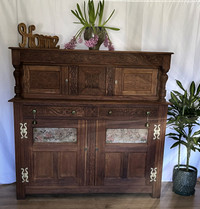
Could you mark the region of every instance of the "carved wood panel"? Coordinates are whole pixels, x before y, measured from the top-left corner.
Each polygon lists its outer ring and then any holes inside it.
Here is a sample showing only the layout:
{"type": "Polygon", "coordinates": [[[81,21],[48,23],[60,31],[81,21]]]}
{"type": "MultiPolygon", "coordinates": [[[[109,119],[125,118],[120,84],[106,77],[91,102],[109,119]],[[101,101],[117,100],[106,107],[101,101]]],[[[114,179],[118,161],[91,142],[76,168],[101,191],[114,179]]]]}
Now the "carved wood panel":
{"type": "Polygon", "coordinates": [[[78,93],[78,66],[69,66],[69,80],[68,78],[69,86],[69,95],[77,95],[78,93]]]}
{"type": "Polygon", "coordinates": [[[82,95],[105,95],[106,84],[106,80],[105,73],[106,75],[105,68],[106,67],[94,66],[80,66],[79,69],[79,94],[82,95]]]}
{"type": "Polygon", "coordinates": [[[61,85],[62,72],[60,68],[61,67],[51,66],[25,66],[24,69],[23,85],[24,93],[33,94],[61,94],[61,85]]]}
{"type": "Polygon", "coordinates": [[[117,68],[116,71],[115,77],[116,81],[115,92],[116,95],[139,95],[154,96],[158,96],[157,88],[158,89],[157,83],[158,69],[146,69],[126,68],[117,68]]]}

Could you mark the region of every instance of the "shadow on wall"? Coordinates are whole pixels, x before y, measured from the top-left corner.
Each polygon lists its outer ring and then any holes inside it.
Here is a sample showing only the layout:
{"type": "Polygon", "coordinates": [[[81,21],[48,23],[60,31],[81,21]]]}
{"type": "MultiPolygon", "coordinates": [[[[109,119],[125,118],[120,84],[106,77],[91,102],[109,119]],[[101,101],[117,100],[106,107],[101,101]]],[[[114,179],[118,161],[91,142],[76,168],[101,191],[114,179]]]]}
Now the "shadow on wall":
{"type": "Polygon", "coordinates": [[[6,130],[4,129],[5,125],[0,122],[0,184],[8,184],[12,183],[16,181],[15,170],[15,154],[14,150],[13,141],[11,144],[12,137],[8,137],[6,130]]]}

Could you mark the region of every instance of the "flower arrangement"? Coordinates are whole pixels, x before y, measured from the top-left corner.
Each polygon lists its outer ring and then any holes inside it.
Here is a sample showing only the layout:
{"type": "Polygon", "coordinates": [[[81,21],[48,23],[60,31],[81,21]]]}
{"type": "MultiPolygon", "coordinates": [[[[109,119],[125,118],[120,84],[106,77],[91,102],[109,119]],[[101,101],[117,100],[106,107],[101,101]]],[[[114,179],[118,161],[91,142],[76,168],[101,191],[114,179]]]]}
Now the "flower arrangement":
{"type": "Polygon", "coordinates": [[[78,22],[73,22],[76,24],[81,24],[83,25],[77,32],[73,38],[69,42],[64,45],[65,49],[73,49],[76,47],[77,43],[82,43],[83,41],[82,37],[83,32],[84,34],[85,45],[90,49],[97,49],[97,51],[102,43],[103,43],[105,47],[108,47],[108,50],[114,50],[114,47],[110,39],[108,34],[107,29],[115,30],[116,31],[120,30],[119,28],[111,27],[106,26],[107,23],[113,15],[115,11],[116,10],[113,10],[109,17],[104,21],[103,22],[104,6],[104,0],[103,1],[99,1],[97,5],[97,8],[95,10],[94,1],[92,0],[88,0],[87,9],[87,15],[86,12],[86,4],[84,0],[84,6],[82,11],[79,4],[77,2],[77,10],[71,10],[72,14],[80,21],[78,22]]]}

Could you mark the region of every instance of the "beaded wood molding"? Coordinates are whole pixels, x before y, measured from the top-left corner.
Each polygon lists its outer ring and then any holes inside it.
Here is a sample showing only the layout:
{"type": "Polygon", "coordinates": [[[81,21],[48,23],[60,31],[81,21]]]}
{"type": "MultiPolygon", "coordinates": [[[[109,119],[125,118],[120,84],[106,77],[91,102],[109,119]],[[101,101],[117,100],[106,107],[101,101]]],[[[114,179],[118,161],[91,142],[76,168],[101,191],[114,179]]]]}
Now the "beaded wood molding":
{"type": "Polygon", "coordinates": [[[33,25],[28,26],[28,30],[27,32],[27,27],[24,23],[20,23],[18,26],[18,31],[19,33],[22,37],[22,41],[23,42],[19,43],[19,47],[24,48],[27,46],[27,40],[28,42],[28,48],[60,48],[60,45],[56,46],[59,40],[59,37],[57,36],[49,36],[37,34],[33,34],[31,33],[35,30],[35,26],[33,25]]]}

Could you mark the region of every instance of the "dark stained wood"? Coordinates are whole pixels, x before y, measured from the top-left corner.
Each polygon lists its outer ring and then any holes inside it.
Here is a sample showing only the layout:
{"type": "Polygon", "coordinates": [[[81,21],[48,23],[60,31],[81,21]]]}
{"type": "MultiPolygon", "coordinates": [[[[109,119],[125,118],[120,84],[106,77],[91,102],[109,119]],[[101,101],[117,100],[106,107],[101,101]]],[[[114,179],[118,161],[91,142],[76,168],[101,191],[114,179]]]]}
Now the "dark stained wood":
{"type": "Polygon", "coordinates": [[[116,71],[116,75],[115,80],[116,78],[115,94],[118,95],[142,95],[157,96],[157,75],[158,69],[146,69],[128,68],[117,68],[116,71]]]}
{"type": "Polygon", "coordinates": [[[128,156],[128,176],[129,178],[134,177],[145,177],[145,173],[146,157],[146,153],[130,153],[128,156]]]}
{"type": "Polygon", "coordinates": [[[170,65],[170,58],[172,53],[148,52],[122,52],[96,51],[92,52],[88,50],[59,50],[33,49],[11,48],[13,53],[12,52],[13,65],[15,68],[16,92],[16,97],[27,98],[43,98],[66,99],[77,99],[74,95],[79,95],[78,99],[96,100],[121,100],[122,98],[128,100],[132,99],[143,100],[165,101],[165,86],[167,79],[166,73],[168,72],[170,65]],[[27,84],[27,79],[31,81],[33,85],[35,81],[40,82],[38,85],[46,87],[56,85],[53,92],[53,88],[49,89],[49,94],[47,94],[47,88],[41,88],[39,92],[27,92],[26,88],[21,90],[22,83],[27,84]],[[52,66],[56,66],[61,70],[52,72],[46,75],[42,75],[43,70],[41,68],[40,77],[40,81],[36,81],[34,72],[31,74],[26,72],[30,68],[35,69],[39,67],[45,69],[47,73],[50,68],[56,68],[52,66]],[[69,71],[67,76],[65,70],[62,66],[68,67],[69,71]],[[69,93],[62,91],[67,86],[69,93]],[[27,66],[26,68],[20,68],[21,64],[27,66]],[[51,82],[54,76],[55,81],[51,82]]]}
{"type": "Polygon", "coordinates": [[[160,197],[162,166],[167,110],[167,104],[165,98],[165,85],[170,64],[171,53],[152,52],[117,52],[80,50],[34,49],[11,48],[13,65],[15,69],[14,74],[16,82],[15,90],[16,96],[11,100],[14,104],[15,134],[16,154],[17,198],[22,199],[29,194],[91,193],[147,193],[155,197],[160,197]],[[77,142],[40,142],[34,141],[34,128],[74,128],[77,132],[77,142]],[[107,129],[144,129],[148,131],[147,141],[143,143],[106,143],[106,137],[107,129]],[[28,176],[28,182],[23,182],[21,167],[28,170],[24,177],[28,176]],[[151,176],[151,170],[157,168],[156,181],[151,176]],[[26,124],[27,130],[20,130],[20,123],[26,124]],[[153,130],[155,125],[160,127],[160,134],[153,130]],[[27,138],[21,138],[22,134],[27,134],[27,138]],[[148,119],[149,129],[145,126],[148,119]],[[156,133],[159,137],[154,139],[156,133]]]}
{"type": "Polygon", "coordinates": [[[122,176],[122,154],[120,153],[106,153],[105,156],[105,178],[121,178],[122,176]]]}

